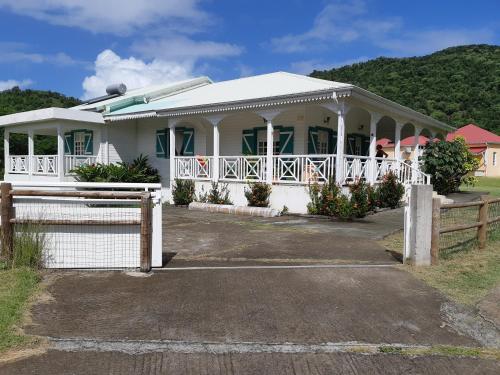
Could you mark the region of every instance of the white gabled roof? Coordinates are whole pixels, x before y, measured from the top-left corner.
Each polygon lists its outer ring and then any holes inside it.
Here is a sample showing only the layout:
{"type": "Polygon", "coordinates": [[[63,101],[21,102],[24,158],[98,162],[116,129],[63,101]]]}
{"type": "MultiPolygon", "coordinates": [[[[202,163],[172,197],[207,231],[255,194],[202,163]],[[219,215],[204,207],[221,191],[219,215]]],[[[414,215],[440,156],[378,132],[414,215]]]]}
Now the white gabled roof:
{"type": "Polygon", "coordinates": [[[102,114],[94,112],[81,111],[73,109],[60,108],[52,107],[53,108],[48,108],[23,112],[2,116],[0,116],[0,127],[7,126],[30,123],[34,123],[55,120],[60,120],[84,122],[89,123],[104,124],[104,120],[102,114]]]}
{"type": "Polygon", "coordinates": [[[130,114],[140,112],[160,111],[194,107],[207,106],[228,103],[240,102],[294,95],[304,94],[352,87],[352,85],[283,72],[272,73],[214,83],[202,86],[147,103],[135,105],[112,112],[109,116],[130,114]]]}
{"type": "Polygon", "coordinates": [[[116,97],[89,104],[82,104],[72,108],[75,109],[82,110],[105,111],[105,112],[112,111],[117,108],[122,108],[137,104],[143,104],[145,103],[189,90],[213,83],[208,77],[199,77],[197,78],[180,81],[174,83],[154,85],[127,91],[126,94],[116,97]]]}

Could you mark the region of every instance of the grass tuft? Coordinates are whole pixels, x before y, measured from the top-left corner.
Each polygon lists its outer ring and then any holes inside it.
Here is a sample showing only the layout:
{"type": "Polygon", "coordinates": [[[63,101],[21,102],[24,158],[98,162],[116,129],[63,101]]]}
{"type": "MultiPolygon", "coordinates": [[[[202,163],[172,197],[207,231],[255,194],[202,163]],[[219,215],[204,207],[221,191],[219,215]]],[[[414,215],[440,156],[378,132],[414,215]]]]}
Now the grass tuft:
{"type": "Polygon", "coordinates": [[[0,270],[0,352],[16,347],[22,346],[29,342],[28,338],[16,332],[15,325],[19,323],[29,299],[36,289],[39,279],[37,272],[26,267],[4,270],[0,270]]]}

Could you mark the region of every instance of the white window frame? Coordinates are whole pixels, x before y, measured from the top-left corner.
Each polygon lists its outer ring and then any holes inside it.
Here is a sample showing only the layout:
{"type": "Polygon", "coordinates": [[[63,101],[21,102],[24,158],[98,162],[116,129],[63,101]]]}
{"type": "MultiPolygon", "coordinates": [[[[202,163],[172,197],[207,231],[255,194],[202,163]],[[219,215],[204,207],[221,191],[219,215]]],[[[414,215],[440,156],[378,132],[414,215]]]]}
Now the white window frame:
{"type": "Polygon", "coordinates": [[[81,131],[76,131],[78,132],[74,132],[73,149],[74,155],[85,155],[85,132],[81,131]]]}
{"type": "Polygon", "coordinates": [[[492,165],[495,166],[497,165],[497,152],[493,152],[492,155],[492,165]]]}
{"type": "MultiPolygon", "coordinates": [[[[257,155],[261,156],[265,156],[267,153],[267,132],[264,130],[262,130],[257,131],[257,155]]],[[[280,146],[279,137],[279,132],[278,130],[274,130],[273,137],[273,154],[275,155],[279,155],[280,146]]]]}

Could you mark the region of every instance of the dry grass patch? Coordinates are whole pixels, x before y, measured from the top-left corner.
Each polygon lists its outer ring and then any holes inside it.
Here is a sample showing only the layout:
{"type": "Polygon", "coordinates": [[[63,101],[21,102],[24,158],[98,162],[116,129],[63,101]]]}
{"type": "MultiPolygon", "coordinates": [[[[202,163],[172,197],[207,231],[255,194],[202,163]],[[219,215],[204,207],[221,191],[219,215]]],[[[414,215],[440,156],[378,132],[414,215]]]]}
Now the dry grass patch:
{"type": "MultiPolygon", "coordinates": [[[[500,241],[491,241],[484,250],[473,249],[459,252],[440,260],[438,265],[430,267],[417,267],[405,266],[404,268],[423,281],[442,292],[451,299],[466,305],[473,305],[483,298],[490,290],[500,283],[500,241]]],[[[402,253],[403,245],[403,233],[399,232],[385,238],[381,243],[387,249],[393,252],[402,253]]]]}

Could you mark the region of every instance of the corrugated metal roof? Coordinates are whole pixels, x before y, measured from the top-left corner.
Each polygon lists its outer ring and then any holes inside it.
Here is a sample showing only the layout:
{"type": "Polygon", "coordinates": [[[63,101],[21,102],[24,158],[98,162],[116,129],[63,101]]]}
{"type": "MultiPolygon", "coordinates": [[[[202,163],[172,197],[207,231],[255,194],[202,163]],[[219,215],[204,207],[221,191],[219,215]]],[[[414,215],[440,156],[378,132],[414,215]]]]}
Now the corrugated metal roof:
{"type": "Polygon", "coordinates": [[[500,143],[500,136],[481,128],[473,124],[468,124],[458,129],[454,132],[447,135],[447,140],[452,140],[458,136],[465,138],[467,144],[472,144],[495,143],[500,143]]]}
{"type": "Polygon", "coordinates": [[[267,74],[220,82],[200,87],[148,103],[138,104],[115,111],[110,115],[120,115],[133,112],[154,111],[158,111],[201,106],[207,106],[226,103],[255,100],[282,96],[315,92],[331,89],[348,88],[353,86],[347,84],[319,79],[283,72],[267,74]]]}

